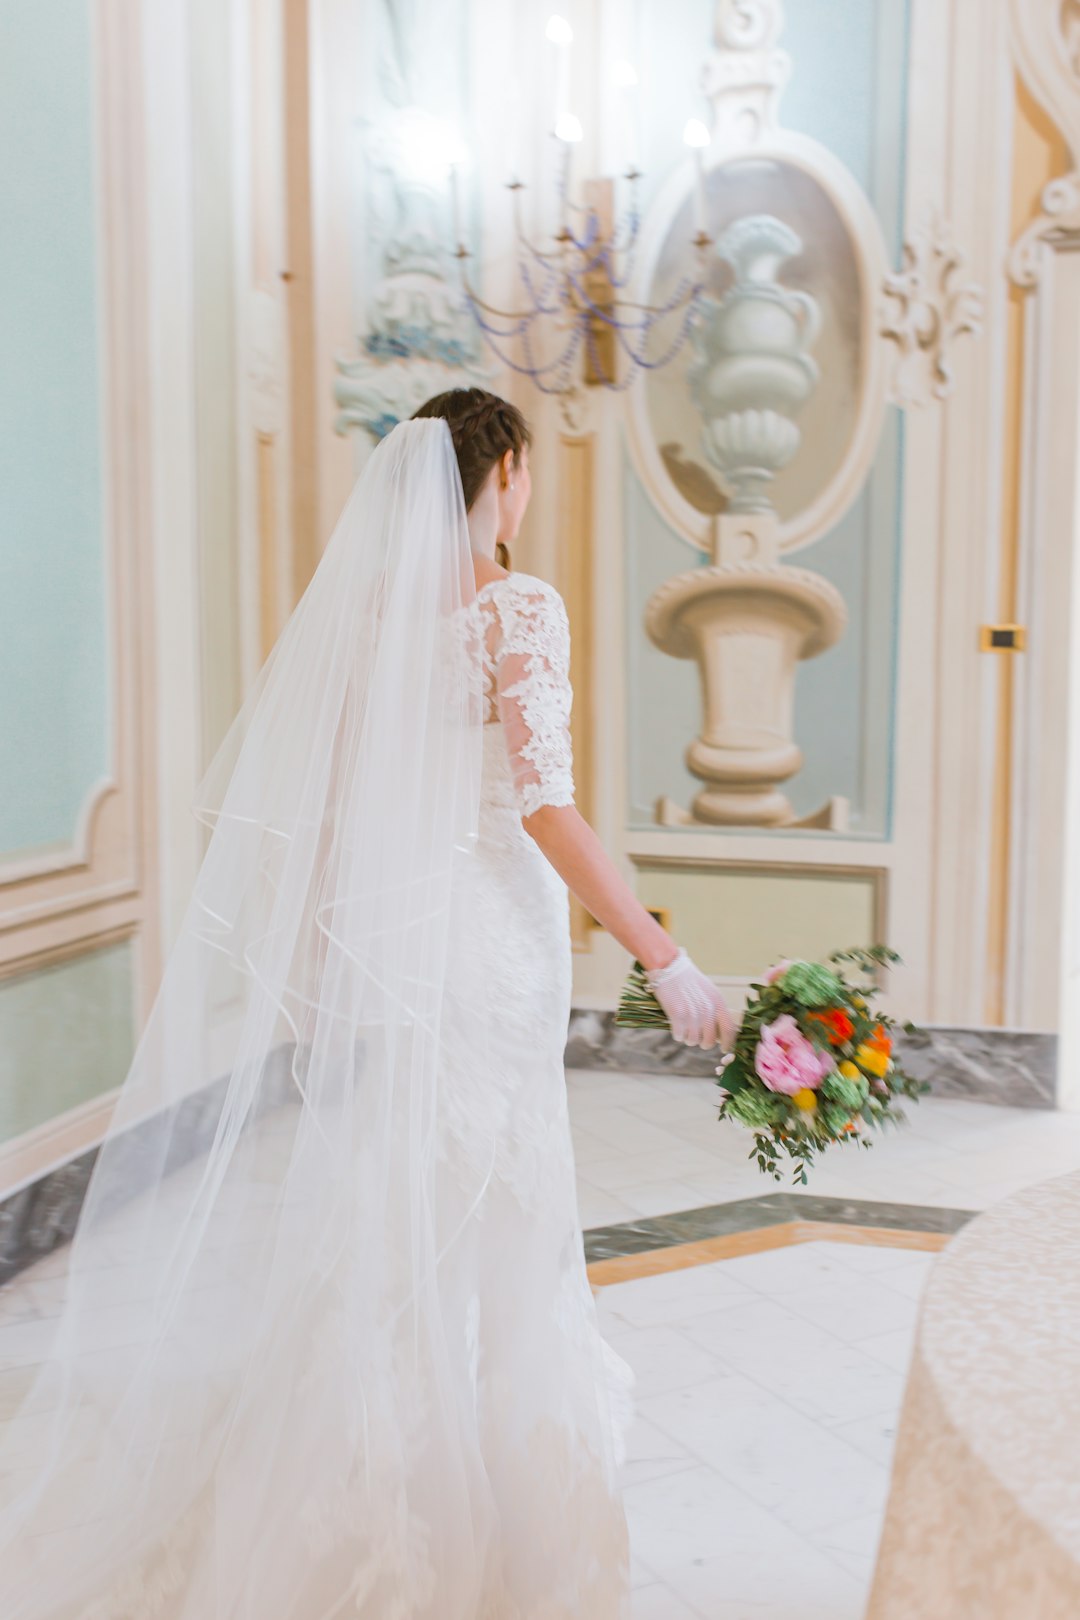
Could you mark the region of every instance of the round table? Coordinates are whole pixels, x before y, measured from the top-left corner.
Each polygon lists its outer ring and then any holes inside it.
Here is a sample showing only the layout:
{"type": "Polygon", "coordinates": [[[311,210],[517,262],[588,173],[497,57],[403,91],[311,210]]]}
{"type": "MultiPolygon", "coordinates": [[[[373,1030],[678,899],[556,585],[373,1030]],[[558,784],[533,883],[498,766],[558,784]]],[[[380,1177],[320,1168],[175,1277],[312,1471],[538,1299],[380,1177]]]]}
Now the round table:
{"type": "Polygon", "coordinates": [[[1076,1620],[1080,1613],[1080,1172],[1028,1188],[981,1215],[956,1237],[932,1270],[924,1298],[899,1429],[890,1497],[866,1620],[1076,1620]]]}

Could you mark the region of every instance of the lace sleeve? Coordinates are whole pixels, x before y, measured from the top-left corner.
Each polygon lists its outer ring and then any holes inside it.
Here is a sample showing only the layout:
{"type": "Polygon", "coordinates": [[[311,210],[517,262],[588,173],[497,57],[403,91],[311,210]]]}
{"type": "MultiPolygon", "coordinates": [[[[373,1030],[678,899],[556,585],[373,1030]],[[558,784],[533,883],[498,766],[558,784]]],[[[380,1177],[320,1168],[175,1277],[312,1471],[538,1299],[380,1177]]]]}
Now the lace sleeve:
{"type": "Polygon", "coordinates": [[[574,803],[572,753],[569,725],[572,697],[569,675],[570,637],[564,603],[555,588],[532,578],[498,594],[499,633],[494,656],[497,705],[504,732],[520,814],[528,817],[543,805],[564,806],[574,803]]]}

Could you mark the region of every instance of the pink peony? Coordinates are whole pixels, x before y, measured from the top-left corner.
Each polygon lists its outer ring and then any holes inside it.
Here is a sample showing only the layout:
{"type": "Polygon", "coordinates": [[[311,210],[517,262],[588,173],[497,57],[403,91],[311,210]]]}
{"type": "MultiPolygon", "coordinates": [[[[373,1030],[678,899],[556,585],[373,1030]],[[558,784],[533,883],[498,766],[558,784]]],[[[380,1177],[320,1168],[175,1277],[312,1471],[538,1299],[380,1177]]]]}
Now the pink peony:
{"type": "Polygon", "coordinates": [[[781,959],[779,962],[769,968],[765,974],[763,980],[764,984],[772,984],[782,977],[788,967],[791,965],[789,959],[781,959]]]}
{"type": "Polygon", "coordinates": [[[792,1016],[784,1013],[771,1024],[761,1026],[759,1044],[755,1053],[755,1068],[764,1085],[775,1092],[793,1095],[804,1088],[817,1089],[822,1079],[833,1067],[833,1060],[828,1054],[816,1048],[803,1034],[792,1016]]]}

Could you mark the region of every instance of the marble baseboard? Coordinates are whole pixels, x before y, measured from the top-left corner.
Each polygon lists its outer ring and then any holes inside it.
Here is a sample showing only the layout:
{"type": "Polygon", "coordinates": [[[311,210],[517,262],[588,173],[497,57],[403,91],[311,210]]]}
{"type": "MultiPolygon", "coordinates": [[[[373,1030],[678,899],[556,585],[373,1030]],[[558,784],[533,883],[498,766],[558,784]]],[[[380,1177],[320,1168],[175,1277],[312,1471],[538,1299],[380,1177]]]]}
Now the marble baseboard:
{"type": "MultiPolygon", "coordinates": [[[[1057,1035],[999,1029],[967,1029],[929,1025],[916,1035],[902,1037],[898,1049],[909,1072],[930,1082],[933,1096],[1036,1108],[1054,1108],[1056,1095],[1057,1035]]],[[[665,1031],[631,1030],[616,1027],[613,1013],[576,1009],[572,1012],[565,1060],[568,1067],[672,1075],[715,1077],[716,1056],[677,1044],[665,1031]]]]}
{"type": "Polygon", "coordinates": [[[1037,1108],[1056,1107],[1058,1040],[1056,1034],[992,1029],[971,1029],[931,1026],[912,1036],[904,1036],[901,1048],[906,1069],[918,1078],[929,1081],[936,1096],[1037,1108]]]}
{"type": "MultiPolygon", "coordinates": [[[[118,1135],[111,1144],[110,1180],[116,1192],[110,1204],[102,1200],[98,1212],[105,1214],[139,1195],[159,1174],[174,1171],[209,1149],[219,1124],[228,1077],[223,1077],[181,1099],[174,1106],[118,1135]]],[[[0,1200],[0,1286],[72,1238],[99,1151],[95,1145],[0,1200]]],[[[292,1048],[281,1046],[273,1055],[249,1123],[296,1097],[291,1075],[292,1048]]]]}

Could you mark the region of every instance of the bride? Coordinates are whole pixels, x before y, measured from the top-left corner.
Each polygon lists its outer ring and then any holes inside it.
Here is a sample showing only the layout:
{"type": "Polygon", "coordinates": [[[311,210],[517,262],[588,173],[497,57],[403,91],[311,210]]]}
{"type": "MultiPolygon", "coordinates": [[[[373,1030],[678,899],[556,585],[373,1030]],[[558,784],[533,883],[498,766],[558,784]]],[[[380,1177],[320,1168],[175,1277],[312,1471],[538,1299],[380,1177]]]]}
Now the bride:
{"type": "Polygon", "coordinates": [[[193,899],[95,1165],[70,1253],[29,1273],[35,1298],[57,1300],[47,1356],[28,1365],[20,1323],[0,1318],[0,1615],[9,1620],[601,1620],[625,1614],[628,1550],[615,1473],[628,1409],[628,1369],[600,1339],[581,1246],[562,1061],[571,989],[566,886],[644,966],[680,1040],[708,1046],[731,1029],[720,995],[636,900],[573,805],[567,615],[553,587],[499,565],[529,502],[528,427],[512,404],[473,388],[440,395],[382,441],[353,490],[316,573],[201,787],[197,808],[212,830],[193,899]]]}

